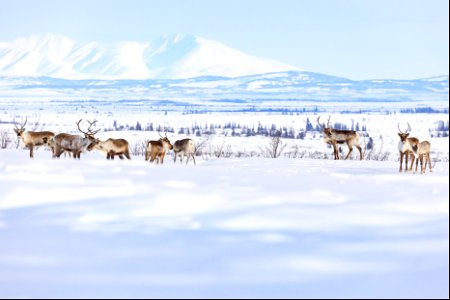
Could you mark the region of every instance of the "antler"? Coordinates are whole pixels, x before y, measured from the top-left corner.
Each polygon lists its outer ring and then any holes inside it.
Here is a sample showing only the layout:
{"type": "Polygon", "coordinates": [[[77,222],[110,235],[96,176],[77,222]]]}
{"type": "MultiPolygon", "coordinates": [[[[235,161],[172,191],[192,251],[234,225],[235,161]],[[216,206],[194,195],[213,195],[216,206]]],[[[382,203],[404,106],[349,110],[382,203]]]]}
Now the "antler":
{"type": "Polygon", "coordinates": [[[76,121],[77,126],[79,131],[88,136],[93,136],[101,130],[102,129],[95,130],[97,131],[92,131],[91,128],[97,121],[95,120],[92,122],[91,123],[88,119],[87,122],[90,124],[87,130],[87,132],[83,131],[80,127],[80,124],[82,120],[81,118],[77,123],[76,121]]]}
{"type": "Polygon", "coordinates": [[[326,126],[325,125],[320,123],[320,116],[319,116],[316,121],[317,121],[319,128],[322,129],[326,126]]]}
{"type": "MultiPolygon", "coordinates": [[[[160,133],[160,131],[158,131],[158,135],[159,133],[160,138],[164,138],[160,133]]],[[[167,130],[165,130],[165,138],[167,138],[167,130]]]]}
{"type": "Polygon", "coordinates": [[[407,134],[410,130],[411,132],[411,127],[408,121],[407,123],[408,127],[406,131],[404,132],[403,133],[401,129],[400,128],[400,123],[398,123],[398,129],[401,134],[407,134]]]}
{"type": "Polygon", "coordinates": [[[95,130],[97,131],[92,131],[91,128],[97,121],[98,120],[95,120],[91,122],[88,120],[86,121],[90,124],[88,128],[88,132],[90,135],[94,135],[100,131],[102,129],[95,130]]]}
{"type": "Polygon", "coordinates": [[[77,126],[79,131],[85,134],[88,134],[82,130],[79,125],[80,125],[80,124],[82,120],[81,118],[77,123],[76,121],[77,126]]]}
{"type": "Polygon", "coordinates": [[[330,123],[331,115],[330,115],[327,121],[327,125],[325,127],[325,124],[320,124],[320,116],[317,118],[317,122],[320,128],[321,126],[322,130],[324,128],[330,128],[330,123]]]}
{"type": "Polygon", "coordinates": [[[24,123],[20,125],[21,128],[19,129],[16,124],[17,124],[15,120],[13,120],[14,125],[16,129],[21,130],[23,130],[25,126],[27,123],[27,116],[26,119],[24,123]]]}

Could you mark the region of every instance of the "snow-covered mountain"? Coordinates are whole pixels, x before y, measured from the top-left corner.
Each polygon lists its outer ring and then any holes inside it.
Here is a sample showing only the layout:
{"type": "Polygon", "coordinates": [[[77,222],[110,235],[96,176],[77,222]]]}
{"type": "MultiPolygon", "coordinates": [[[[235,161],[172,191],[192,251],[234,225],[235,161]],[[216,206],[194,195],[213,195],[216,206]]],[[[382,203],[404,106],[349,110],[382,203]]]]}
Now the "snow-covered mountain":
{"type": "Polygon", "coordinates": [[[57,78],[74,79],[172,79],[189,78],[203,76],[217,76],[236,77],[263,73],[299,70],[299,68],[280,63],[275,61],[254,57],[237,50],[228,47],[218,42],[196,36],[182,34],[166,35],[152,42],[121,42],[110,45],[102,44],[95,42],[78,42],[61,35],[48,34],[16,39],[11,42],[0,42],[0,76],[47,76],[57,78]]]}
{"type": "Polygon", "coordinates": [[[448,75],[412,80],[352,80],[345,78],[304,71],[291,66],[268,60],[253,57],[217,42],[191,35],[176,34],[164,36],[152,42],[123,42],[105,46],[96,42],[76,42],[62,35],[48,35],[20,38],[8,43],[0,43],[0,98],[5,99],[33,99],[37,97],[44,99],[80,99],[107,100],[134,99],[158,99],[175,100],[179,99],[210,100],[251,100],[260,99],[283,100],[342,101],[373,101],[378,102],[391,101],[448,101],[448,75]]]}
{"type": "Polygon", "coordinates": [[[438,101],[442,103],[448,103],[449,84],[449,75],[413,80],[366,80],[356,81],[345,78],[304,71],[288,71],[236,77],[207,76],[183,79],[109,80],[90,79],[82,80],[71,80],[46,77],[22,77],[0,76],[0,99],[19,100],[39,98],[53,100],[69,99],[74,100],[85,99],[114,101],[123,99],[134,100],[144,99],[151,100],[196,100],[200,101],[209,100],[237,100],[241,101],[268,100],[310,101],[379,102],[438,101]]]}

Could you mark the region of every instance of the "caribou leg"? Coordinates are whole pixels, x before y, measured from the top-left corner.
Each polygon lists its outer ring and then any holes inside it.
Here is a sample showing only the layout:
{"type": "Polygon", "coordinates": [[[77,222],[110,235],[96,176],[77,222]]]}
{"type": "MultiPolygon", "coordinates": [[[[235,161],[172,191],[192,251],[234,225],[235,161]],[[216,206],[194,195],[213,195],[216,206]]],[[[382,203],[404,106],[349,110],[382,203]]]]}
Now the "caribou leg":
{"type": "Polygon", "coordinates": [[[349,143],[347,143],[349,150],[349,151],[346,157],[345,158],[346,161],[348,159],[350,155],[353,150],[353,148],[351,144],[349,143]]]}
{"type": "Polygon", "coordinates": [[[336,144],[337,143],[332,143],[334,154],[334,158],[335,160],[339,160],[340,159],[339,156],[338,148],[336,144]]]}
{"type": "Polygon", "coordinates": [[[411,152],[411,163],[409,171],[412,171],[415,159],[416,159],[415,153],[413,152],[411,152]]]}
{"type": "Polygon", "coordinates": [[[429,172],[432,172],[432,166],[430,156],[429,154],[424,154],[425,158],[425,163],[423,173],[427,172],[426,171],[427,163],[429,167],[429,172]]]}
{"type": "Polygon", "coordinates": [[[360,156],[360,160],[364,160],[363,159],[362,149],[360,145],[358,145],[355,147],[359,150],[360,156]]]}
{"type": "Polygon", "coordinates": [[[409,151],[406,151],[405,155],[406,159],[405,167],[405,171],[406,173],[409,169],[408,170],[409,155],[409,151]]]}

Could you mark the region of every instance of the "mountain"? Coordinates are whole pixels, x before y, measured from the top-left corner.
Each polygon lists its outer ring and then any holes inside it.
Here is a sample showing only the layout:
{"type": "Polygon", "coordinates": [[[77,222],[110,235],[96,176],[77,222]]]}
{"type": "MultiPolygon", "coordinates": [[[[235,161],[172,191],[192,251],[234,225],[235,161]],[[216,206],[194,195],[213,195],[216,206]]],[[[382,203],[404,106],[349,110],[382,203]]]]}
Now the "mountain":
{"type": "Polygon", "coordinates": [[[196,36],[183,34],[165,35],[152,42],[121,42],[110,45],[93,42],[78,42],[61,35],[47,34],[15,39],[11,42],[0,42],[0,76],[44,76],[68,79],[107,79],[111,80],[126,79],[177,79],[204,76],[214,76],[237,77],[263,73],[287,71],[300,69],[296,67],[265,59],[253,57],[242,52],[228,47],[218,42],[196,36]]]}
{"type": "Polygon", "coordinates": [[[84,100],[82,99],[109,101],[128,100],[177,100],[202,103],[206,101],[220,101],[230,103],[239,103],[268,100],[272,101],[287,100],[291,102],[298,101],[298,106],[304,101],[314,101],[325,102],[329,101],[348,102],[421,102],[437,101],[448,107],[449,93],[448,76],[441,76],[429,78],[410,80],[366,80],[356,81],[345,78],[304,71],[287,71],[235,77],[206,76],[184,79],[108,80],[71,80],[46,77],[0,77],[0,99],[17,101],[41,99],[54,100],[84,100]]]}
{"type": "Polygon", "coordinates": [[[177,34],[163,36],[151,42],[122,42],[109,45],[96,42],[77,42],[61,35],[46,34],[20,38],[13,41],[0,43],[0,99],[8,101],[40,99],[53,100],[141,100],[202,101],[249,102],[262,100],[315,101],[401,102],[414,101],[448,101],[448,75],[412,80],[352,80],[345,78],[304,71],[288,65],[251,56],[217,42],[191,35],[177,34]]]}

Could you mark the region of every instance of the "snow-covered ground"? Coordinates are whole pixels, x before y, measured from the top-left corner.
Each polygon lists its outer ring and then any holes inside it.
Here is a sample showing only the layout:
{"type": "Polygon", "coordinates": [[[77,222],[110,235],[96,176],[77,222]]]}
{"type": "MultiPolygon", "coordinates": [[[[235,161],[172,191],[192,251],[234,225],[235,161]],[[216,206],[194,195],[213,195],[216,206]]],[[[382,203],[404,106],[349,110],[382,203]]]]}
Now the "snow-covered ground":
{"type": "Polygon", "coordinates": [[[359,298],[393,297],[402,298],[449,298],[449,162],[437,162],[433,171],[424,175],[398,172],[398,163],[393,161],[349,161],[247,158],[197,160],[197,166],[173,164],[169,156],[163,166],[150,165],[138,156],[129,161],[108,161],[95,152],[82,155],[80,162],[69,159],[51,160],[49,151],[37,150],[35,159],[29,160],[27,150],[0,150],[0,297],[30,297],[34,298],[59,297],[319,297],[359,298]]]}

